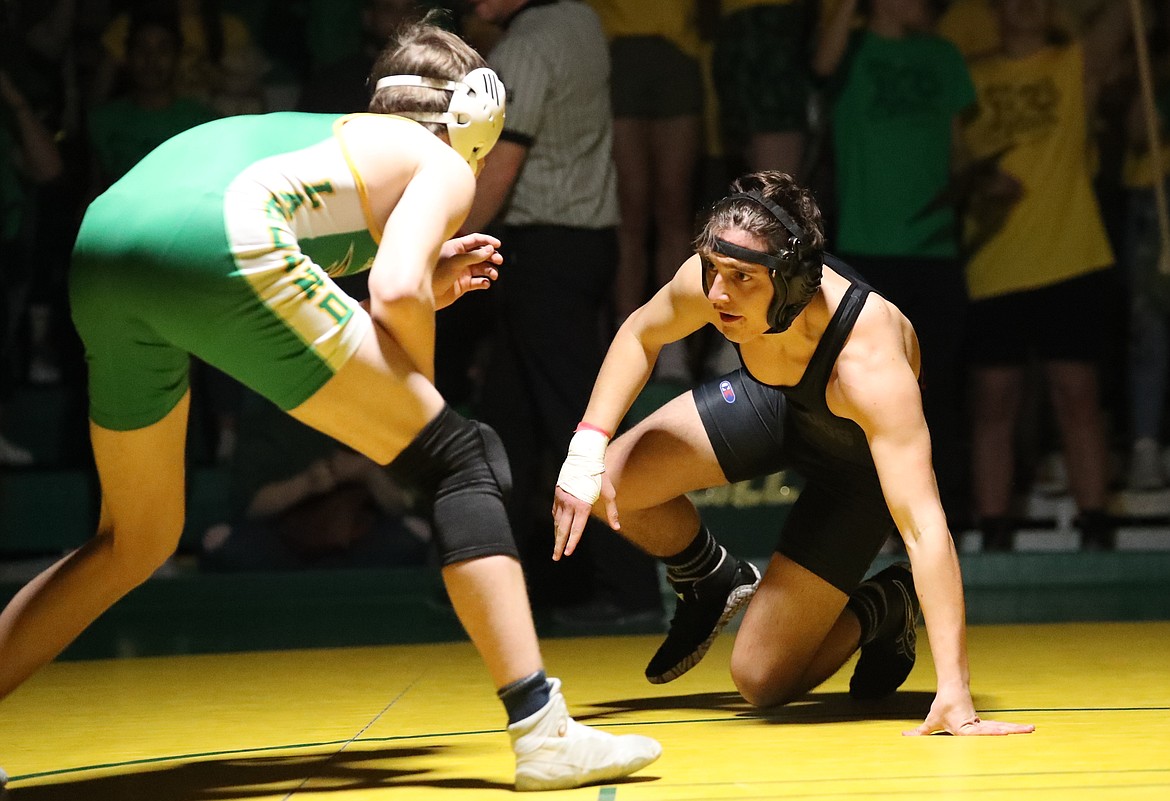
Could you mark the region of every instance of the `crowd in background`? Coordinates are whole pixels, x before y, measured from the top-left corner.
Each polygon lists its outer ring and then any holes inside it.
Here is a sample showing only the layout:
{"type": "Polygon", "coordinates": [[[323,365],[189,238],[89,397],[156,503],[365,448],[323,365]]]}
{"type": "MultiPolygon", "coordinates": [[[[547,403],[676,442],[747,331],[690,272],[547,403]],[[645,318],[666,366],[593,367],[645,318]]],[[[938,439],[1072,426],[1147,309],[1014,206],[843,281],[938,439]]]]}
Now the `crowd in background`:
{"type": "MultiPolygon", "coordinates": [[[[1018,515],[1013,503],[1058,454],[1085,547],[1112,547],[1111,491],[1163,489],[1170,299],[1154,185],[1161,160],[1149,145],[1170,112],[1170,44],[1166,4],[1044,0],[560,0],[563,17],[549,30],[527,23],[523,12],[545,0],[3,0],[0,31],[0,465],[17,470],[36,463],[21,421],[4,411],[21,387],[58,384],[64,391],[60,463],[87,465],[84,358],[70,324],[66,288],[70,246],[86,205],[160,142],[198,124],[225,115],[291,110],[339,113],[364,111],[373,56],[402,19],[442,7],[446,24],[484,52],[510,89],[508,126],[483,175],[469,225],[499,231],[507,260],[499,286],[439,316],[438,384],[444,395],[501,431],[517,476],[516,534],[534,577],[534,602],[577,607],[577,616],[660,613],[654,566],[601,526],[585,568],[559,566],[541,581],[554,476],[611,334],[689,256],[694,214],[741,171],[783,169],[813,189],[829,223],[828,244],[913,321],[922,349],[924,401],[940,487],[953,530],[980,529],[986,549],[1010,549],[1018,515]],[[1131,10],[1136,6],[1153,76],[1152,98],[1141,93],[1131,10]]],[[[224,521],[204,539],[209,564],[221,568],[426,559],[426,522],[411,518],[409,488],[391,487],[377,467],[311,434],[210,367],[197,370],[192,396],[201,439],[192,443],[192,459],[230,464],[233,492],[224,521]]],[[[685,385],[738,366],[735,354],[713,336],[663,350],[655,380],[685,385]]]]}

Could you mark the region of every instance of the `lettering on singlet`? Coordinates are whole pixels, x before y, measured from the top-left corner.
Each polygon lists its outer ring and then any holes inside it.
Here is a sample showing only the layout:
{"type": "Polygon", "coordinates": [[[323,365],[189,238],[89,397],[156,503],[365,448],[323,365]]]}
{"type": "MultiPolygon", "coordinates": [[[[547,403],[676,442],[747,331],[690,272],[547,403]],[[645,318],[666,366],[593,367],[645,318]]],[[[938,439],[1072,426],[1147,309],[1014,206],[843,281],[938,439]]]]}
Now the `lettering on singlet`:
{"type": "MultiPolygon", "coordinates": [[[[314,210],[323,208],[321,195],[334,194],[335,190],[331,181],[325,180],[315,183],[301,183],[301,192],[276,192],[270,195],[264,210],[270,222],[269,229],[275,249],[286,251],[283,257],[286,273],[297,273],[293,278],[293,282],[309,300],[316,300],[315,305],[327,314],[338,324],[345,322],[354,312],[335,291],[324,291],[327,285],[324,275],[298,247],[287,225],[293,218],[298,209],[305,207],[314,210]]],[[[347,266],[353,255],[352,243],[344,260],[347,266]]]]}

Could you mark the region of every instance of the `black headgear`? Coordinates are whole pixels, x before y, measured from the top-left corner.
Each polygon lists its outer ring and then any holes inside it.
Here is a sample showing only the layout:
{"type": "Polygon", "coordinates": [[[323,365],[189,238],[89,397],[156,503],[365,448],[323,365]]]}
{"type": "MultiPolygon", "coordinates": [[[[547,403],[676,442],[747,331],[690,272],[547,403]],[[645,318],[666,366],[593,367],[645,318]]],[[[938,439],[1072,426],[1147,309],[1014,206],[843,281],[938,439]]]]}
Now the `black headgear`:
{"type": "MultiPolygon", "coordinates": [[[[725,200],[748,199],[762,206],[774,216],[790,234],[786,244],[775,254],[766,253],[736,245],[719,238],[714,239],[714,252],[739,260],[762,265],[769,270],[774,289],[774,295],[767,312],[767,319],[770,326],[768,333],[777,333],[786,330],[797,316],[809,303],[819,287],[822,274],[822,248],[814,246],[814,233],[799,226],[785,210],[756,190],[729,195],[725,200]]],[[[709,292],[710,288],[706,270],[703,270],[704,291],[709,292]]]]}

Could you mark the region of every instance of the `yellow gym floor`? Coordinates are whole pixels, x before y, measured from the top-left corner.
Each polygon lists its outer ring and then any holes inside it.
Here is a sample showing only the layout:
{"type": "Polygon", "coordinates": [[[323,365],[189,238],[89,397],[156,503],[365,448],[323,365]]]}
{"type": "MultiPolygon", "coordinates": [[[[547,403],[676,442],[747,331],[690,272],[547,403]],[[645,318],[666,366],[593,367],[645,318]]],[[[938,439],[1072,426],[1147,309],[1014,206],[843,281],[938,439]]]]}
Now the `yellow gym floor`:
{"type": "MultiPolygon", "coordinates": [[[[903,738],[900,733],[922,721],[933,694],[933,670],[925,652],[903,690],[887,701],[864,706],[850,702],[845,692],[851,665],[803,701],[768,714],[749,709],[734,691],[726,669],[733,635],[723,636],[700,666],[674,683],[656,687],[644,682],[641,669],[659,640],[654,636],[546,640],[543,647],[550,674],[562,677],[571,712],[579,719],[614,731],[647,734],[663,742],[664,756],[639,775],[606,785],[540,795],[544,799],[615,800],[947,798],[976,799],[1170,799],[1170,622],[1149,623],[976,626],[969,635],[976,704],[984,717],[1037,724],[1035,734],[1000,738],[903,738]]],[[[10,801],[204,801],[500,800],[511,796],[512,762],[501,708],[472,648],[465,643],[64,662],[48,667],[0,705],[0,762],[12,776],[10,801]]]]}

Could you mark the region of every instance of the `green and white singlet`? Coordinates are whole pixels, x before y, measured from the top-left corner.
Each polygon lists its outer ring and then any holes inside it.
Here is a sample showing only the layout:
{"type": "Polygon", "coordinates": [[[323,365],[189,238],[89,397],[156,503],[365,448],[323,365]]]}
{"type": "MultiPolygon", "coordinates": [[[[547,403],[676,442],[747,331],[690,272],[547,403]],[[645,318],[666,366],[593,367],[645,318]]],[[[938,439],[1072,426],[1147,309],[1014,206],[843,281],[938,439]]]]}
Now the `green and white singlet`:
{"type": "Polygon", "coordinates": [[[119,430],[137,429],[161,420],[177,403],[188,387],[189,354],[194,354],[289,410],[307,400],[352,356],[369,325],[367,313],[330,278],[369,269],[377,247],[364,184],[347,157],[337,132],[348,117],[284,112],[216,120],[180,134],[153,151],[87,209],[75,249],[69,284],[73,319],[87,349],[91,417],[99,426],[119,430]]]}

